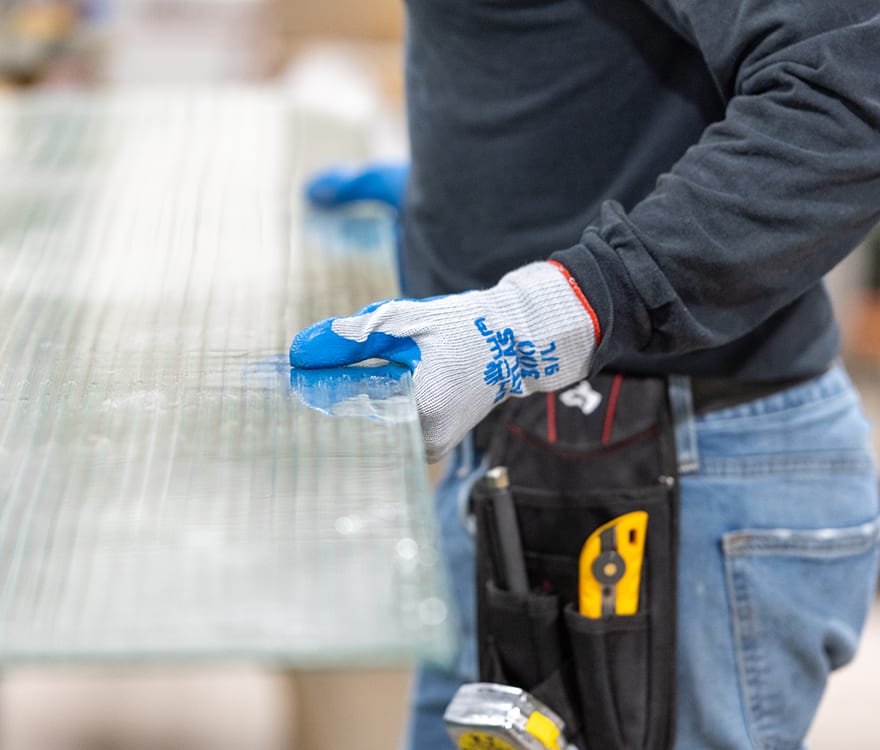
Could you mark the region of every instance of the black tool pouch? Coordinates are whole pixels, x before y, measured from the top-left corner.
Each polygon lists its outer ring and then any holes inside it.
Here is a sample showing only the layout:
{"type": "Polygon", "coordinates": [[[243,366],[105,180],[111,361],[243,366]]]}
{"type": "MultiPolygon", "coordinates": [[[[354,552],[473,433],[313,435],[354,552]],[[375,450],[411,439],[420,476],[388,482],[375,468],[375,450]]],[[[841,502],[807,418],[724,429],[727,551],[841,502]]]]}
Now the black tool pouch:
{"type": "Polygon", "coordinates": [[[531,592],[516,594],[499,586],[497,534],[491,493],[484,480],[476,484],[472,497],[477,526],[478,637],[481,680],[522,687],[554,710],[566,721],[568,740],[584,750],[664,750],[673,746],[674,726],[678,482],[674,433],[665,379],[602,374],[591,381],[591,387],[603,397],[597,409],[586,415],[580,407],[594,397],[587,393],[544,394],[508,402],[494,424],[489,443],[490,466],[507,466],[531,592]],[[637,510],[646,511],[648,520],[636,614],[589,618],[578,610],[578,563],[582,546],[593,531],[621,515],[637,510]]]}

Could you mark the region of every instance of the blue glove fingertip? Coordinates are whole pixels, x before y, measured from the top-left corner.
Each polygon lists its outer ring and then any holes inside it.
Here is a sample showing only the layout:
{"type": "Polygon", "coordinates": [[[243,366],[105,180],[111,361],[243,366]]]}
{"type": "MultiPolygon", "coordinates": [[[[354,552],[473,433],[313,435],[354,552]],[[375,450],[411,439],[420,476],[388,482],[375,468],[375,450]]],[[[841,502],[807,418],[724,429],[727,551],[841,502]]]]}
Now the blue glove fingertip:
{"type": "Polygon", "coordinates": [[[335,168],[320,173],[306,183],[305,194],[307,200],[314,205],[327,208],[336,206],[345,201],[340,199],[340,193],[343,187],[349,184],[354,177],[352,171],[335,168]]]}
{"type": "Polygon", "coordinates": [[[330,337],[337,337],[332,331],[333,318],[312,324],[295,335],[289,350],[289,361],[291,366],[296,368],[311,369],[335,365],[328,361],[327,352],[323,343],[330,337]]]}
{"type": "Polygon", "coordinates": [[[382,359],[402,365],[414,372],[416,367],[421,360],[421,352],[417,344],[411,337],[391,335],[380,331],[375,331],[368,334],[363,341],[357,341],[338,334],[331,328],[335,319],[329,319],[312,325],[297,334],[292,341],[289,353],[290,365],[295,368],[306,369],[330,368],[354,364],[370,359],[382,359]]]}
{"type": "MultiPolygon", "coordinates": [[[[332,324],[340,318],[330,318],[312,324],[296,334],[291,344],[289,353],[290,365],[295,368],[312,369],[342,365],[360,361],[354,357],[353,349],[357,344],[336,334],[332,329],[332,324]]],[[[392,300],[380,300],[367,305],[355,313],[352,317],[370,314],[392,300]]]]}
{"type": "Polygon", "coordinates": [[[386,204],[399,211],[402,207],[405,188],[409,170],[408,165],[379,165],[365,170],[353,186],[355,192],[359,193],[363,198],[376,200],[386,204]]]}
{"type": "Polygon", "coordinates": [[[409,169],[408,165],[375,165],[359,171],[340,168],[333,168],[323,171],[307,182],[305,189],[306,199],[314,205],[324,208],[336,207],[358,201],[378,201],[399,210],[402,206],[404,190],[409,169]]]}

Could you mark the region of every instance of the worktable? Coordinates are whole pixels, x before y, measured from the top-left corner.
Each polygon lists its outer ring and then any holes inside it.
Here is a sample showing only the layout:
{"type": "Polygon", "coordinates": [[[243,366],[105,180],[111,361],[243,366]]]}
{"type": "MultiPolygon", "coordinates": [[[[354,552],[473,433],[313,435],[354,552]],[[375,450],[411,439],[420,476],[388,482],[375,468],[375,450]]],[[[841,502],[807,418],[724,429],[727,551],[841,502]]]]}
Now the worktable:
{"type": "Polygon", "coordinates": [[[327,163],[364,156],[356,133],[291,108],[275,90],[232,89],[217,91],[18,96],[0,99],[0,665],[57,662],[96,663],[247,659],[285,667],[398,664],[417,658],[446,662],[455,648],[410,372],[388,365],[309,373],[290,371],[285,354],[294,333],[312,321],[395,294],[392,218],[375,207],[330,214],[307,213],[299,195],[304,176],[327,163]]]}

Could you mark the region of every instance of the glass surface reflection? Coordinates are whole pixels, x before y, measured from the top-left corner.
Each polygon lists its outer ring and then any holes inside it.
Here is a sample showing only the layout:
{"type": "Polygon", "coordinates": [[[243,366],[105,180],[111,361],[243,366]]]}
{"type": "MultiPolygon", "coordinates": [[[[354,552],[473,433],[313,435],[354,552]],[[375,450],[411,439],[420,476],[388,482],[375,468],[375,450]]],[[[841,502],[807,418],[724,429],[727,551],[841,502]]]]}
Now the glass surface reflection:
{"type": "Polygon", "coordinates": [[[409,371],[388,365],[306,373],[290,369],[283,353],[298,328],[330,313],[344,314],[395,292],[390,221],[380,213],[302,216],[290,190],[314,164],[285,150],[291,124],[299,121],[268,93],[230,92],[215,96],[42,99],[37,97],[0,109],[1,130],[19,141],[0,153],[0,537],[0,662],[97,659],[166,660],[239,656],[283,664],[392,663],[417,655],[445,661],[452,649],[418,422],[409,371]]]}

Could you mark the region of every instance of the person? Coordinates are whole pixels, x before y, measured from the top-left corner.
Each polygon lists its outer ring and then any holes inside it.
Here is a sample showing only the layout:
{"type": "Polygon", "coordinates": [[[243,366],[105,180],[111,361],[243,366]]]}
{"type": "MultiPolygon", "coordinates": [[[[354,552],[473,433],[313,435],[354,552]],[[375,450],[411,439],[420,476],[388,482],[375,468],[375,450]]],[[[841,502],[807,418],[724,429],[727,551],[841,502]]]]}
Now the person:
{"type": "MultiPolygon", "coordinates": [[[[469,486],[487,468],[471,429],[506,399],[569,387],[601,371],[689,376],[694,412],[677,430],[689,438],[690,468],[681,478],[677,666],[676,750],[800,749],[830,672],[851,659],[877,582],[878,486],[866,418],[838,358],[838,331],[822,278],[880,219],[880,102],[876,81],[880,4],[877,0],[774,2],[755,0],[529,0],[409,1],[406,49],[407,105],[412,158],[402,202],[400,255],[406,299],[375,304],[350,317],[321,321],[295,336],[289,357],[293,367],[337,366],[376,356],[410,366],[429,459],[452,453],[436,504],[465,640],[458,663],[450,671],[424,666],[416,679],[408,748],[450,748],[440,716],[459,683],[474,679],[473,543],[464,509],[469,486]]],[[[379,169],[359,174],[331,173],[313,185],[313,198],[324,203],[351,198],[372,181],[396,196],[379,169]]]]}

